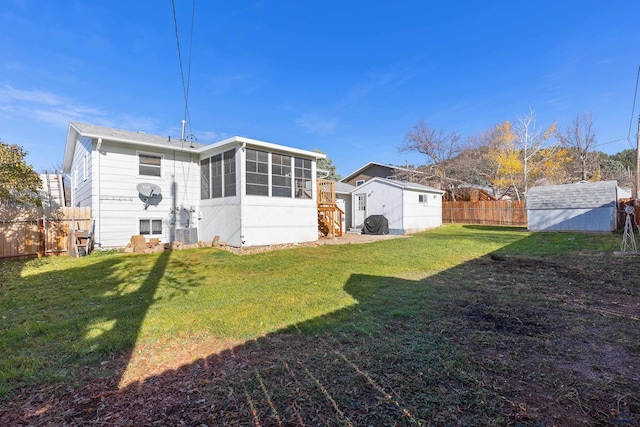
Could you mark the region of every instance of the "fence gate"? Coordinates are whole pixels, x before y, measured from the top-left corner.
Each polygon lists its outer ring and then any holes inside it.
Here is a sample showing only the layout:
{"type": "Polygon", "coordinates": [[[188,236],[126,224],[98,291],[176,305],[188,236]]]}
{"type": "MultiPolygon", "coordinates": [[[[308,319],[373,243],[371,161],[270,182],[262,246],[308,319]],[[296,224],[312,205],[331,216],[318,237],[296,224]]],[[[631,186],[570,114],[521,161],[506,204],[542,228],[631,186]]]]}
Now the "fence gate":
{"type": "Polygon", "coordinates": [[[7,259],[36,256],[57,255],[67,255],[70,248],[69,236],[71,231],[79,230],[90,231],[92,222],[91,217],[90,207],[72,208],[67,207],[54,209],[43,208],[7,207],[1,206],[0,211],[0,259],[7,259]]]}

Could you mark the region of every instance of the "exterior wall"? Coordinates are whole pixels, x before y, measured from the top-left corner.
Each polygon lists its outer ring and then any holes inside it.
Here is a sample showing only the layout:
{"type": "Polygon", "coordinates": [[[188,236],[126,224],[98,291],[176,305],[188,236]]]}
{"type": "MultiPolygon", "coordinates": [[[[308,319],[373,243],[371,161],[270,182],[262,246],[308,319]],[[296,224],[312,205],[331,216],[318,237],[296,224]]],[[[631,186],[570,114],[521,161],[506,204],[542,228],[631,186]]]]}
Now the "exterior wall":
{"type": "Polygon", "coordinates": [[[157,148],[147,148],[139,150],[135,147],[104,140],[101,146],[100,153],[96,152],[93,167],[96,172],[93,186],[95,197],[92,206],[93,216],[96,221],[96,242],[104,247],[125,246],[129,241],[131,236],[139,234],[139,219],[162,219],[162,234],[145,236],[158,238],[165,243],[174,239],[176,228],[187,227],[193,220],[192,226],[198,226],[199,196],[199,168],[197,156],[182,152],[157,148]],[[163,156],[161,166],[161,177],[145,176],[138,175],[138,151],[163,156]],[[136,187],[140,183],[152,183],[161,187],[161,197],[145,209],[136,187]]]}
{"type": "Polygon", "coordinates": [[[220,242],[224,242],[231,246],[238,247],[242,247],[241,230],[241,211],[238,197],[221,199],[207,200],[201,201],[201,212],[202,218],[199,223],[199,240],[208,242],[212,242],[216,236],[220,236],[220,242]]]}
{"type": "Polygon", "coordinates": [[[72,159],[71,180],[71,206],[76,207],[80,207],[91,206],[93,201],[92,196],[92,155],[92,142],[90,138],[83,137],[79,137],[76,141],[73,160],[72,159]],[[85,162],[87,163],[85,171],[85,162]]]}
{"type": "Polygon", "coordinates": [[[420,191],[405,190],[403,196],[404,210],[404,221],[403,226],[405,234],[414,233],[441,226],[442,224],[442,195],[437,193],[432,193],[420,191]],[[426,195],[426,202],[419,202],[419,195],[426,195]]]}
{"type": "Polygon", "coordinates": [[[242,225],[242,246],[256,246],[317,241],[318,237],[317,207],[315,199],[295,199],[254,196],[244,196],[241,221],[242,225]]]}
{"type": "MultiPolygon", "coordinates": [[[[434,228],[442,225],[442,199],[441,194],[422,190],[404,188],[391,182],[375,180],[364,184],[352,195],[352,203],[355,207],[357,203],[356,194],[367,193],[367,205],[366,216],[375,215],[384,215],[389,222],[389,234],[408,234],[434,228]],[[427,196],[427,202],[418,202],[421,194],[427,196]]],[[[356,222],[355,213],[352,220],[356,222]]]]}
{"type": "MultiPolygon", "coordinates": [[[[383,182],[374,181],[362,185],[358,187],[357,193],[367,193],[366,205],[367,203],[366,216],[377,215],[383,215],[388,219],[389,234],[404,234],[403,217],[404,213],[403,208],[402,188],[397,187],[383,182]]],[[[356,195],[354,194],[353,206],[357,205],[356,195]]]]}
{"type": "Polygon", "coordinates": [[[344,212],[343,219],[344,227],[343,232],[353,227],[352,196],[351,194],[341,194],[337,193],[336,196],[337,202],[341,208],[344,212]]]}
{"type": "Polygon", "coordinates": [[[568,208],[558,209],[527,209],[528,221],[528,229],[532,231],[569,231],[592,232],[611,232],[616,230],[616,210],[615,206],[606,206],[599,208],[582,208],[572,209],[568,208]]]}
{"type": "Polygon", "coordinates": [[[359,174],[345,182],[351,185],[356,186],[356,182],[361,180],[368,181],[375,177],[386,178],[392,175],[394,170],[390,167],[379,165],[371,165],[359,174]]]}

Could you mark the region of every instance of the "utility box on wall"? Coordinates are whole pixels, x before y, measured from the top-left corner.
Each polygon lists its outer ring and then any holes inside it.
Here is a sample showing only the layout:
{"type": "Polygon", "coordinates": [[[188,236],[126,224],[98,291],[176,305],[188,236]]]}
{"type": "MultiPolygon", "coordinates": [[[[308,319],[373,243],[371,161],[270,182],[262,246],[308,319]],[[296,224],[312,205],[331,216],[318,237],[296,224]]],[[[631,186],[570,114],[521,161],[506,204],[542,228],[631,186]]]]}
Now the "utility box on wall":
{"type": "Polygon", "coordinates": [[[181,229],[176,229],[176,240],[181,243],[186,244],[194,244],[198,242],[198,237],[197,228],[183,228],[181,229]]]}

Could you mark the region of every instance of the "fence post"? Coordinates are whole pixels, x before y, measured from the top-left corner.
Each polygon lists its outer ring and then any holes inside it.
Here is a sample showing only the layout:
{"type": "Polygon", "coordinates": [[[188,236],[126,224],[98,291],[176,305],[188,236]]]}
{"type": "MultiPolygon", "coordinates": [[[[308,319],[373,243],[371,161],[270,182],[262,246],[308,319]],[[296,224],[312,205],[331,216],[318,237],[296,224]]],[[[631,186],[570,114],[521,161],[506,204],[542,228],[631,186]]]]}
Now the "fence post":
{"type": "Polygon", "coordinates": [[[38,252],[37,254],[38,258],[44,257],[45,253],[45,241],[44,220],[45,222],[44,216],[38,220],[38,252]]]}

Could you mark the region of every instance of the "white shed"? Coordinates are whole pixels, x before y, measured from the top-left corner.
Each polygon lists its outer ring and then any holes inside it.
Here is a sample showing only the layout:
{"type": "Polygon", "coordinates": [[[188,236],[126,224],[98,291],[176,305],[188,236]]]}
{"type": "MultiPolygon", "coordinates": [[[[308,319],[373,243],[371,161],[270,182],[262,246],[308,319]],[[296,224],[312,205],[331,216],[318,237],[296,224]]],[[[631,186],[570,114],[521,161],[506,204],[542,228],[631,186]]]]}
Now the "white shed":
{"type": "Polygon", "coordinates": [[[526,206],[528,218],[528,228],[532,231],[570,231],[593,232],[611,232],[617,229],[617,214],[618,186],[616,181],[603,181],[601,182],[582,182],[571,184],[535,187],[529,190],[527,194],[526,206]]]}
{"type": "Polygon", "coordinates": [[[442,225],[442,199],[443,191],[419,184],[399,181],[382,178],[374,178],[355,188],[352,192],[352,223],[354,227],[362,227],[366,218],[371,215],[384,215],[388,221],[390,234],[409,234],[437,227],[442,225]]]}

